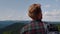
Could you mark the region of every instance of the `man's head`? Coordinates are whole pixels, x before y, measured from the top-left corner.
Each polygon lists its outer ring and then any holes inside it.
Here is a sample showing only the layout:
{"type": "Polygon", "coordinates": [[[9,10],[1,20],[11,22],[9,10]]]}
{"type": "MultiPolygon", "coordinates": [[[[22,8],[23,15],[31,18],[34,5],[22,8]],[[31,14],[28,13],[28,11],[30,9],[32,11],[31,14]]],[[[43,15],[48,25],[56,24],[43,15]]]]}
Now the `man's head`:
{"type": "Polygon", "coordinates": [[[29,12],[28,13],[29,17],[30,17],[34,20],[41,20],[42,19],[42,15],[41,6],[40,4],[32,4],[29,8],[29,12]]]}

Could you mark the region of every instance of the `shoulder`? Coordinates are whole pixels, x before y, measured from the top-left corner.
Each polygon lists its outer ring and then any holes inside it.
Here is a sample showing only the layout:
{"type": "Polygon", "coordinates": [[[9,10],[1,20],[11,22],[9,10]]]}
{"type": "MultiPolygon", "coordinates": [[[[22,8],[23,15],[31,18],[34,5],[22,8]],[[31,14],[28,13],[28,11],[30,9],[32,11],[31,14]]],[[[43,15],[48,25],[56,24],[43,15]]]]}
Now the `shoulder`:
{"type": "Polygon", "coordinates": [[[31,22],[27,24],[22,28],[26,30],[31,30],[34,25],[34,24],[35,23],[31,22]]]}
{"type": "Polygon", "coordinates": [[[37,25],[33,22],[31,22],[27,24],[21,29],[21,33],[23,33],[27,31],[30,31],[37,28],[35,26],[37,25]]]}
{"type": "Polygon", "coordinates": [[[38,22],[30,22],[30,23],[26,25],[21,29],[21,33],[23,33],[27,31],[31,31],[37,29],[35,30],[39,30],[39,29],[44,27],[40,25],[42,24],[38,22]]]}
{"type": "Polygon", "coordinates": [[[23,28],[22,28],[20,32],[21,34],[27,31],[31,30],[31,23],[26,24],[23,28]]]}

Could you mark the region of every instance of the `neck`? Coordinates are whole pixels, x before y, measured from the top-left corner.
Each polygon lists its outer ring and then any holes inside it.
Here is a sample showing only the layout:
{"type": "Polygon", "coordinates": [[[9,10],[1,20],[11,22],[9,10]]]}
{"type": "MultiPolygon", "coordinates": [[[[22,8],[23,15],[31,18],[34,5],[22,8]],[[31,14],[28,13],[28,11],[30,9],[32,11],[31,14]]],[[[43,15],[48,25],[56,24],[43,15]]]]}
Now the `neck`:
{"type": "Polygon", "coordinates": [[[38,20],[34,20],[32,21],[37,21],[42,22],[41,19],[36,19],[38,20]]]}

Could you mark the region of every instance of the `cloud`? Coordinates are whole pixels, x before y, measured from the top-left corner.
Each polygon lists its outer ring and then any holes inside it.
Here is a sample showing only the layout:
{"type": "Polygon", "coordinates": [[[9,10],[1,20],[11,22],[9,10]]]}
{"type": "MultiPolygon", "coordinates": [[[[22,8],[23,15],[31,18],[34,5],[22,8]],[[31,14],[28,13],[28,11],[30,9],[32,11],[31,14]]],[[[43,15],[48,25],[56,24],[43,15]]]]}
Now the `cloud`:
{"type": "Polygon", "coordinates": [[[55,0],[57,2],[60,0],[55,0]]]}
{"type": "Polygon", "coordinates": [[[7,8],[9,9],[6,8],[1,10],[0,11],[0,21],[3,20],[19,20],[20,18],[20,14],[18,13],[21,13],[16,11],[18,10],[11,9],[7,8]]]}
{"type": "Polygon", "coordinates": [[[43,15],[43,21],[60,21],[60,10],[58,10],[54,9],[54,10],[47,12],[46,11],[43,15]]]}
{"type": "Polygon", "coordinates": [[[24,15],[25,11],[24,13],[17,10],[12,9],[8,8],[6,8],[1,10],[0,11],[0,21],[9,20],[30,20],[30,19],[25,13],[24,15]]]}
{"type": "Polygon", "coordinates": [[[48,4],[42,7],[48,8],[51,7],[51,6],[52,5],[48,4]]]}

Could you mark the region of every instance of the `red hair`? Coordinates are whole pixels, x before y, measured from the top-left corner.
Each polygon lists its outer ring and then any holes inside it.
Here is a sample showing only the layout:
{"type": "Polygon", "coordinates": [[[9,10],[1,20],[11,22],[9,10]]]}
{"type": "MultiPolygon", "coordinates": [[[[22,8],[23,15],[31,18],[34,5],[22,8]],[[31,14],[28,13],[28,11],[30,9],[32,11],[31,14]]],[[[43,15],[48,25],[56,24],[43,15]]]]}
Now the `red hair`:
{"type": "Polygon", "coordinates": [[[42,12],[41,9],[41,5],[39,4],[32,4],[29,8],[29,14],[28,12],[29,17],[31,17],[33,19],[37,19],[37,15],[42,12]]]}

